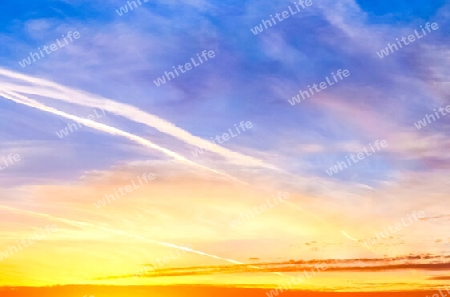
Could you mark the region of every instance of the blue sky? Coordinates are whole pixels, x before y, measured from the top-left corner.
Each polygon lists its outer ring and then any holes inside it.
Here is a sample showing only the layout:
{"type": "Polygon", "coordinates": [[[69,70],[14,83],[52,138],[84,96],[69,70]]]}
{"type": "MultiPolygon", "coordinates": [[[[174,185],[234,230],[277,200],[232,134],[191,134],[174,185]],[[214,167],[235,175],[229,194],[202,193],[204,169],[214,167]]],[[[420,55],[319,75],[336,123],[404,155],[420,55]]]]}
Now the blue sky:
{"type": "MultiPolygon", "coordinates": [[[[343,1],[339,4],[322,1],[257,36],[248,30],[270,14],[286,9],[289,3],[278,0],[265,5],[252,1],[239,2],[233,1],[208,2],[196,1],[148,2],[120,17],[114,10],[127,3],[120,1],[59,1],[26,3],[7,7],[2,12],[2,65],[14,71],[37,76],[133,105],[167,120],[197,136],[207,139],[225,131],[240,121],[253,121],[256,129],[224,145],[234,149],[238,148],[270,158],[281,155],[277,160],[291,173],[306,173],[325,178],[324,171],[349,152],[342,149],[350,144],[357,150],[378,139],[395,138],[394,129],[407,131],[409,137],[426,138],[438,134],[445,135],[447,119],[442,119],[439,124],[427,128],[427,132],[415,131],[412,124],[434,108],[445,104],[445,89],[439,88],[439,94],[429,91],[429,85],[442,83],[438,71],[445,71],[439,63],[433,68],[439,58],[424,49],[445,47],[447,40],[445,14],[448,8],[442,0],[425,4],[420,1],[404,2],[343,1]],[[404,34],[409,34],[427,21],[438,22],[441,28],[426,38],[381,61],[374,53],[404,34]],[[286,101],[309,84],[322,81],[337,69],[349,69],[351,76],[345,81],[301,104],[293,107],[286,101]],[[216,57],[199,67],[158,88],[151,82],[176,65],[185,63],[204,49],[216,51],[216,57]],[[81,38],[66,48],[61,49],[23,69],[17,62],[39,47],[51,43],[70,30],[80,32],[81,38]],[[318,152],[304,152],[301,147],[321,146],[318,152]],[[359,114],[358,109],[370,109],[371,119],[359,114]],[[372,128],[361,129],[360,122],[371,121],[372,128]],[[397,127],[387,133],[387,126],[397,127]]],[[[13,126],[14,131],[1,136],[9,142],[33,140],[53,143],[57,146],[88,146],[110,142],[110,137],[85,129],[58,142],[54,132],[64,128],[66,120],[2,101],[3,110],[14,121],[18,114],[26,114],[25,126],[13,126]],[[42,119],[31,134],[34,118],[42,119]]],[[[333,178],[375,184],[394,172],[401,172],[402,168],[393,165],[404,152],[399,151],[393,148],[333,178]]],[[[111,146],[109,153],[87,162],[83,154],[70,159],[81,166],[68,165],[73,172],[105,166],[132,155],[111,146]]],[[[102,121],[118,124],[128,130],[159,138],[163,136],[141,125],[108,114],[102,121]]],[[[409,157],[401,165],[409,168],[420,168],[421,160],[409,157]]],[[[92,110],[73,105],[66,107],[86,117],[92,110]]]]}

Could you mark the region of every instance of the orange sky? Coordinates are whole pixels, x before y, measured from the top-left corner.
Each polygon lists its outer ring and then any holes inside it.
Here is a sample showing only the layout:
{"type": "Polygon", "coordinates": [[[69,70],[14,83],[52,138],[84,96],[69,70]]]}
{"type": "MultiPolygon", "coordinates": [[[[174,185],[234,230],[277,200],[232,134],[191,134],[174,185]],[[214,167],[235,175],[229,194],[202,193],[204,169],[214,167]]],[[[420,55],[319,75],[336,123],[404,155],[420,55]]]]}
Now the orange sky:
{"type": "MultiPolygon", "coordinates": [[[[266,291],[262,289],[250,289],[207,286],[183,286],[161,287],[115,287],[75,286],[64,286],[66,287],[44,288],[0,288],[0,296],[21,297],[29,296],[44,297],[54,297],[59,296],[76,297],[80,296],[87,297],[121,297],[128,296],[141,297],[145,296],[170,297],[174,296],[199,297],[215,296],[219,297],[236,296],[250,297],[265,296],[266,291]]],[[[316,292],[309,291],[286,291],[277,296],[292,297],[389,297],[431,297],[435,294],[439,294],[439,291],[416,291],[394,292],[382,293],[384,292],[348,293],[316,292]]],[[[442,293],[448,293],[445,289],[442,293]]]]}
{"type": "Polygon", "coordinates": [[[449,256],[440,254],[420,239],[427,232],[430,236],[429,220],[414,220],[400,230],[369,245],[363,243],[377,232],[389,232],[387,227],[410,217],[413,208],[395,211],[403,216],[380,217],[369,214],[377,195],[368,195],[357,205],[321,201],[319,195],[307,195],[286,191],[275,183],[267,182],[260,188],[244,185],[212,175],[195,172],[177,164],[148,163],[143,165],[131,164],[119,166],[113,170],[89,172],[76,183],[64,185],[43,185],[20,187],[21,199],[0,205],[1,244],[0,250],[5,251],[22,239],[27,239],[53,225],[57,226],[54,231],[47,231],[44,238],[0,261],[1,284],[7,286],[40,286],[74,284],[131,285],[159,285],[194,284],[245,286],[267,288],[287,284],[291,278],[316,269],[314,276],[297,283],[291,282],[291,288],[336,291],[356,291],[425,289],[444,285],[443,280],[431,280],[432,277],[444,277],[449,256]],[[155,173],[155,178],[100,208],[95,206],[98,200],[150,172],[155,173]],[[235,226],[229,223],[239,219],[239,214],[247,211],[248,215],[235,226]],[[164,175],[173,166],[178,166],[178,174],[169,176],[164,175]],[[275,200],[279,192],[289,194],[288,200],[275,200]],[[252,209],[263,204],[270,205],[257,213],[252,209]],[[313,267],[318,263],[327,263],[323,271],[313,267]],[[353,207],[360,207],[357,213],[353,207]]]}

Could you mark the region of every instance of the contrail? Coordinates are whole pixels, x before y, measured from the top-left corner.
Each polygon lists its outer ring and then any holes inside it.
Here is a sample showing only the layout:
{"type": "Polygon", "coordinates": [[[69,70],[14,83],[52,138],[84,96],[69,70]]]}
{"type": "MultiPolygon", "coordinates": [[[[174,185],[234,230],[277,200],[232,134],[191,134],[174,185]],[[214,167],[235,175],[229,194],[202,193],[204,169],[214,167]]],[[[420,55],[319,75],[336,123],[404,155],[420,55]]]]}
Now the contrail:
{"type": "Polygon", "coordinates": [[[159,146],[146,139],[113,127],[87,119],[85,119],[72,115],[66,113],[40,103],[34,100],[13,92],[3,91],[0,95],[7,99],[11,100],[17,103],[21,104],[44,111],[72,120],[91,128],[113,135],[121,136],[145,146],[159,151],[173,158],[186,164],[207,170],[226,177],[242,184],[247,184],[232,176],[214,169],[193,162],[174,152],[159,146]]]}
{"type": "Polygon", "coordinates": [[[91,226],[91,225],[87,223],[70,220],[62,218],[55,217],[47,214],[30,211],[15,208],[3,205],[0,205],[0,211],[1,209],[13,212],[29,214],[34,216],[46,218],[52,220],[58,221],[72,226],[79,227],[87,227],[91,226]]]}
{"type": "Polygon", "coordinates": [[[121,103],[96,95],[66,87],[46,80],[13,72],[0,67],[0,74],[9,78],[21,80],[33,84],[53,88],[53,91],[47,88],[39,88],[35,86],[22,86],[15,83],[0,83],[0,87],[22,93],[32,94],[63,101],[78,105],[102,109],[115,114],[120,115],[132,121],[138,122],[154,128],[161,132],[168,134],[191,145],[197,146],[218,154],[237,164],[251,166],[261,167],[276,170],[280,170],[273,165],[264,163],[263,161],[249,156],[238,153],[217,145],[212,145],[210,141],[197,137],[167,121],[127,104],[121,103]]]}
{"type": "Polygon", "coordinates": [[[336,227],[332,224],[328,222],[324,219],[313,213],[309,212],[305,210],[301,207],[294,204],[294,203],[287,201],[283,201],[288,205],[289,205],[294,208],[301,211],[317,220],[318,220],[327,225],[332,229],[336,230],[335,231],[339,230],[340,234],[341,234],[346,238],[352,241],[360,244],[365,248],[376,254],[379,254],[365,244],[360,240],[356,239],[351,236],[344,230],[340,229],[336,227]]]}
{"type": "Polygon", "coordinates": [[[349,239],[362,245],[375,254],[382,256],[382,255],[378,253],[374,250],[367,244],[361,240],[356,239],[352,237],[346,232],[343,230],[341,230],[341,233],[346,237],[349,239]]]}
{"type": "MultiPolygon", "coordinates": [[[[215,259],[224,261],[235,264],[247,265],[247,263],[242,262],[231,259],[220,257],[219,256],[207,253],[190,248],[162,241],[155,240],[149,239],[143,236],[128,233],[123,231],[117,230],[112,229],[101,226],[97,226],[93,224],[89,223],[71,220],[53,216],[43,213],[19,209],[10,206],[0,205],[0,209],[18,213],[22,213],[34,216],[41,217],[60,222],[64,223],[71,226],[80,227],[87,227],[96,228],[100,230],[144,241],[150,243],[167,247],[182,250],[188,252],[215,259]]],[[[264,269],[253,265],[249,265],[249,267],[257,269],[264,269]]],[[[278,275],[284,275],[278,272],[273,272],[278,275]]]]}
{"type": "Polygon", "coordinates": [[[349,239],[355,242],[359,242],[360,241],[350,236],[346,231],[342,230],[340,230],[343,235],[349,239]]]}

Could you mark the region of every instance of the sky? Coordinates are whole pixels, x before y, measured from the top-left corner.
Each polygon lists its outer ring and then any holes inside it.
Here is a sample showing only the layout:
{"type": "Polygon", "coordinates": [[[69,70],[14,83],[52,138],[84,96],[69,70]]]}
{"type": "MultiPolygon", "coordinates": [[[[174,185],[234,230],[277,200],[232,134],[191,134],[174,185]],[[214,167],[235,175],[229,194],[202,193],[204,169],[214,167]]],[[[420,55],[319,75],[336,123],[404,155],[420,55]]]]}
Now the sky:
{"type": "Polygon", "coordinates": [[[449,175],[450,81],[449,0],[411,1],[313,0],[296,3],[282,0],[267,1],[151,0],[130,1],[114,0],[7,0],[0,13],[0,242],[0,287],[38,287],[76,285],[86,289],[84,294],[100,296],[92,286],[167,286],[178,292],[197,286],[212,286],[222,293],[230,289],[255,289],[259,297],[307,272],[312,274],[290,285],[290,289],[330,292],[437,291],[450,283],[449,175]]]}

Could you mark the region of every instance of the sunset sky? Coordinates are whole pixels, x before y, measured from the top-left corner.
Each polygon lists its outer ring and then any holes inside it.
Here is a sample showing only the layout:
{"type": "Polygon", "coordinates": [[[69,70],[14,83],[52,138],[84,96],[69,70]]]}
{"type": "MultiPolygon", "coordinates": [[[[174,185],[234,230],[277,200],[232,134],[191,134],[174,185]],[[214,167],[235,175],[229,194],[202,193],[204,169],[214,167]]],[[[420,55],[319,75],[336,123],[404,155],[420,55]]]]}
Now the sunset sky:
{"type": "Polygon", "coordinates": [[[269,291],[313,270],[315,274],[291,285],[291,289],[329,292],[434,291],[450,284],[450,178],[450,116],[441,111],[450,108],[450,0],[312,0],[310,6],[283,0],[260,1],[252,0],[142,0],[134,6],[123,0],[6,0],[0,11],[0,241],[0,296],[14,296],[2,287],[41,287],[72,284],[85,289],[81,294],[101,296],[92,285],[162,287],[172,290],[155,296],[177,296],[196,286],[214,287],[217,292],[244,288],[257,290],[255,296],[266,296],[269,291]],[[291,7],[296,13],[254,34],[255,28],[291,7]],[[310,96],[293,105],[289,101],[304,91],[310,96]],[[323,82],[327,85],[313,92],[308,89],[323,82]],[[401,37],[409,38],[410,44],[401,43],[401,37]],[[176,77],[174,67],[183,66],[176,77]],[[379,57],[384,48],[389,55],[379,57]],[[154,82],[165,77],[159,86],[154,82]]]}

